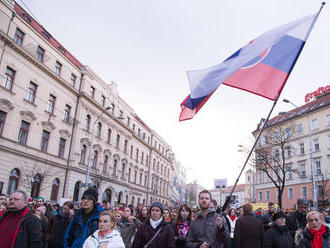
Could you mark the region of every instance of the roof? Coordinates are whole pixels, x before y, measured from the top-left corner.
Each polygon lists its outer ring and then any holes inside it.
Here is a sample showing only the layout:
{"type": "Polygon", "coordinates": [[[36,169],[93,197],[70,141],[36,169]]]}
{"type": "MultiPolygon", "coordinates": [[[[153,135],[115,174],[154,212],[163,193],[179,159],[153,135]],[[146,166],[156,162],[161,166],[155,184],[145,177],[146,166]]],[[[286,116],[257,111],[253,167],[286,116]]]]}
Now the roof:
{"type": "MultiPolygon", "coordinates": [[[[292,110],[276,116],[269,120],[266,127],[270,127],[297,117],[301,117],[303,115],[317,110],[327,106],[330,105],[330,94],[327,94],[317,99],[299,107],[292,110]]],[[[260,123],[258,124],[257,129],[252,133],[258,132],[261,128],[261,123],[264,123],[265,119],[262,119],[260,123]]]]}
{"type": "Polygon", "coordinates": [[[50,33],[24,10],[20,5],[15,2],[14,9],[19,16],[25,20],[27,24],[43,37],[57,50],[64,56],[72,63],[79,68],[83,66],[83,64],[79,61],[69,52],[53,37],[50,33]]]}

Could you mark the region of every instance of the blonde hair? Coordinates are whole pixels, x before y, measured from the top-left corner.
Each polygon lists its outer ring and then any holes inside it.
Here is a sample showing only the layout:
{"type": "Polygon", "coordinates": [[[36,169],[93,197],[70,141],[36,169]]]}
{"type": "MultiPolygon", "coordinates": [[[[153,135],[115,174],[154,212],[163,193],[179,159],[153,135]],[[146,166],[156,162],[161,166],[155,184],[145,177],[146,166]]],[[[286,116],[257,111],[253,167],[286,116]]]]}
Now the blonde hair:
{"type": "Polygon", "coordinates": [[[307,224],[308,229],[310,227],[309,225],[309,221],[308,221],[313,215],[317,215],[320,219],[324,225],[324,221],[325,219],[323,214],[315,210],[311,210],[313,211],[309,211],[306,216],[307,224]]]}
{"type": "Polygon", "coordinates": [[[99,216],[100,219],[102,216],[109,216],[111,221],[113,224],[113,229],[117,229],[116,224],[115,216],[114,213],[110,212],[112,211],[106,210],[104,211],[102,211],[99,216]]]}

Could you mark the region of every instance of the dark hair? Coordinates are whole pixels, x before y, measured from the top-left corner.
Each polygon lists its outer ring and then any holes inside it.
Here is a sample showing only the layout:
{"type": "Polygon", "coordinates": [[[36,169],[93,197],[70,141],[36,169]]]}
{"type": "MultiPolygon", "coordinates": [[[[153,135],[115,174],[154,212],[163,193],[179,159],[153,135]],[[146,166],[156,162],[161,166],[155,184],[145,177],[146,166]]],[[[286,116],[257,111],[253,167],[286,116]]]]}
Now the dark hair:
{"type": "Polygon", "coordinates": [[[243,212],[249,214],[251,214],[253,209],[252,205],[248,203],[246,204],[244,204],[243,207],[243,212]]]}
{"type": "Polygon", "coordinates": [[[269,202],[268,204],[268,208],[270,206],[274,206],[275,204],[273,202],[269,202]]]}
{"type": "Polygon", "coordinates": [[[203,194],[209,194],[210,198],[211,201],[212,197],[210,191],[206,190],[204,190],[200,192],[199,191],[198,198],[200,198],[200,195],[203,194]]]}
{"type": "Polygon", "coordinates": [[[181,212],[183,208],[189,211],[189,214],[187,218],[188,223],[190,226],[191,220],[192,210],[189,206],[189,205],[185,203],[181,205],[178,212],[177,219],[177,225],[181,220],[182,222],[182,219],[181,212]]]}
{"type": "Polygon", "coordinates": [[[5,196],[6,198],[6,195],[2,193],[0,193],[0,196],[5,196]]]}
{"type": "Polygon", "coordinates": [[[65,205],[69,207],[69,209],[73,209],[74,207],[74,203],[71,201],[66,201],[65,203],[64,201],[63,207],[65,205]]]}
{"type": "Polygon", "coordinates": [[[217,201],[214,199],[211,200],[215,208],[217,205],[217,201]]]}

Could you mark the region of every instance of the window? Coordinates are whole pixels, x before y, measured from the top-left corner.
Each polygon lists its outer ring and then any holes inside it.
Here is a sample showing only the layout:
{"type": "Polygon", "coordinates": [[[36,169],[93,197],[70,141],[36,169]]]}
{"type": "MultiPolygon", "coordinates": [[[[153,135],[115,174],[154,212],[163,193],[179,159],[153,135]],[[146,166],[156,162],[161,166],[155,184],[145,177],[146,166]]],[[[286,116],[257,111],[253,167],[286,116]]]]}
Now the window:
{"type": "Polygon", "coordinates": [[[76,79],[77,78],[76,75],[72,74],[71,73],[70,79],[70,83],[72,87],[75,87],[76,79]]]}
{"type": "Polygon", "coordinates": [[[313,141],[314,147],[312,148],[314,148],[313,151],[316,152],[320,150],[319,143],[319,139],[317,138],[318,139],[313,139],[313,141]]]}
{"type": "Polygon", "coordinates": [[[301,123],[297,125],[297,131],[298,135],[301,135],[303,132],[303,124],[301,123]]]}
{"type": "Polygon", "coordinates": [[[141,171],[140,173],[139,180],[139,184],[142,185],[142,177],[143,175],[141,171]]]}
{"type": "Polygon", "coordinates": [[[95,88],[91,86],[90,89],[90,95],[93,99],[94,98],[95,92],[95,88]]]}
{"type": "Polygon", "coordinates": [[[306,177],[306,173],[305,164],[303,163],[301,164],[300,165],[300,173],[301,177],[306,177]]]}
{"type": "Polygon", "coordinates": [[[269,143],[268,136],[266,134],[264,137],[264,143],[267,144],[269,143]]]}
{"type": "Polygon", "coordinates": [[[262,192],[258,192],[259,200],[260,201],[264,200],[263,199],[263,193],[262,192]]]}
{"type": "Polygon", "coordinates": [[[324,193],[323,186],[324,185],[320,184],[318,185],[317,186],[317,196],[322,198],[323,196],[324,198],[324,193]]]}
{"type": "Polygon", "coordinates": [[[131,145],[130,150],[130,156],[132,159],[133,155],[133,145],[131,145]]]}
{"type": "Polygon", "coordinates": [[[64,120],[65,122],[69,122],[70,121],[70,117],[71,107],[70,105],[65,105],[64,114],[64,120]]]}
{"type": "Polygon", "coordinates": [[[326,122],[327,124],[325,125],[330,126],[330,115],[327,115],[326,118],[326,122]]]}
{"type": "Polygon", "coordinates": [[[305,154],[304,147],[304,143],[300,143],[299,145],[300,149],[300,155],[304,155],[305,154]]]}
{"type": "Polygon", "coordinates": [[[65,148],[66,140],[62,138],[60,138],[59,145],[59,149],[58,156],[61,158],[65,157],[64,156],[65,148]]]}
{"type": "Polygon", "coordinates": [[[275,131],[273,134],[273,138],[274,142],[278,142],[279,140],[279,132],[275,131]]]}
{"type": "Polygon", "coordinates": [[[321,163],[320,160],[313,161],[315,162],[315,165],[316,175],[322,175],[321,163]]]}
{"type": "Polygon", "coordinates": [[[266,191],[265,199],[266,198],[265,200],[267,201],[270,201],[270,191],[266,191]]]}
{"type": "Polygon", "coordinates": [[[147,154],[146,159],[146,166],[148,166],[148,162],[149,158],[147,154]]]}
{"type": "Polygon", "coordinates": [[[257,181],[260,185],[262,182],[262,171],[258,171],[257,176],[257,181]]]}
{"type": "Polygon", "coordinates": [[[0,110],[0,135],[1,137],[4,126],[6,115],[7,113],[3,111],[0,110]]]}
{"type": "Polygon", "coordinates": [[[136,161],[138,161],[139,153],[139,149],[136,149],[136,161]]]}
{"type": "Polygon", "coordinates": [[[111,106],[112,114],[114,114],[115,110],[115,106],[112,102],[111,106]]]}
{"type": "Polygon", "coordinates": [[[291,147],[292,146],[289,146],[285,147],[285,149],[286,157],[289,158],[292,156],[291,147]]]}
{"type": "Polygon", "coordinates": [[[52,95],[50,95],[49,98],[48,105],[48,109],[47,111],[52,114],[54,113],[55,107],[56,97],[52,95]]]}
{"type": "Polygon", "coordinates": [[[39,46],[38,46],[37,50],[36,57],[40,62],[44,62],[44,58],[45,50],[39,46]]]}
{"type": "Polygon", "coordinates": [[[272,156],[274,156],[274,160],[277,161],[281,160],[280,159],[280,156],[279,149],[275,149],[274,151],[274,155],[272,156]]]}
{"type": "Polygon", "coordinates": [[[301,188],[301,197],[305,199],[307,199],[308,196],[307,191],[307,186],[306,188],[305,186],[301,188]]]}
{"type": "Polygon", "coordinates": [[[60,182],[58,178],[55,178],[53,181],[52,186],[50,200],[53,201],[57,202],[59,188],[59,184],[60,182]]]}
{"type": "Polygon", "coordinates": [[[102,125],[100,121],[98,124],[96,136],[100,138],[101,138],[102,125]]]}
{"type": "Polygon", "coordinates": [[[318,129],[319,128],[318,123],[318,119],[313,119],[311,122],[311,129],[314,130],[318,129]]]}
{"type": "Polygon", "coordinates": [[[90,115],[87,115],[86,117],[85,130],[88,131],[89,131],[90,127],[91,118],[90,115]]]}
{"type": "Polygon", "coordinates": [[[94,155],[93,159],[92,168],[96,169],[97,168],[98,156],[98,151],[94,151],[94,155]]]}
{"type": "Polygon", "coordinates": [[[285,138],[287,139],[291,138],[292,134],[292,129],[290,128],[286,128],[285,131],[285,138]]]}
{"type": "Polygon", "coordinates": [[[134,174],[134,178],[133,182],[136,183],[137,181],[137,171],[135,171],[134,174]]]}
{"type": "Polygon", "coordinates": [[[28,134],[30,125],[30,123],[23,121],[22,120],[21,125],[18,138],[18,142],[25,145],[27,141],[28,134]]]}
{"type": "Polygon", "coordinates": [[[56,61],[55,66],[55,74],[59,76],[60,76],[62,67],[62,64],[60,62],[56,61]]]}
{"type": "Polygon", "coordinates": [[[127,117],[127,126],[130,126],[130,117],[127,117]]]}
{"type": "Polygon", "coordinates": [[[20,174],[19,170],[15,168],[16,169],[11,170],[9,177],[8,187],[7,190],[7,194],[11,194],[14,190],[18,189],[18,186],[20,174]]]}
{"type": "Polygon", "coordinates": [[[80,189],[80,183],[82,182],[78,181],[75,183],[74,189],[73,200],[74,201],[78,201],[80,189]]]}
{"type": "Polygon", "coordinates": [[[81,150],[80,162],[81,164],[85,164],[86,153],[87,151],[87,146],[85,145],[84,144],[81,150]]]}
{"type": "Polygon", "coordinates": [[[47,152],[48,145],[50,134],[48,131],[43,130],[42,134],[41,143],[41,151],[46,152],[47,152]]]}
{"type": "Polygon", "coordinates": [[[287,170],[288,174],[288,180],[292,180],[293,178],[292,168],[290,167],[289,166],[287,170]]]}
{"type": "Polygon", "coordinates": [[[116,140],[116,148],[119,148],[120,140],[120,135],[117,135],[116,140]]]}
{"type": "Polygon", "coordinates": [[[28,91],[28,98],[27,100],[32,103],[36,102],[35,101],[36,92],[37,88],[37,85],[32,82],[30,82],[30,85],[28,91]]]}
{"type": "Polygon", "coordinates": [[[122,166],[121,177],[124,178],[125,176],[125,166],[126,168],[125,164],[122,164],[122,166]]]}
{"type": "Polygon", "coordinates": [[[294,193],[293,188],[289,188],[288,191],[288,199],[292,200],[294,197],[294,193]]]}
{"type": "Polygon", "coordinates": [[[104,108],[105,104],[105,96],[102,95],[101,98],[101,104],[104,108]]]}
{"type": "Polygon", "coordinates": [[[141,129],[139,128],[138,128],[138,135],[139,137],[141,133],[141,129]]]}
{"type": "Polygon", "coordinates": [[[111,140],[111,129],[108,129],[107,134],[107,143],[110,144],[111,140]]]}
{"type": "Polygon", "coordinates": [[[143,164],[144,162],[144,153],[142,151],[141,156],[141,162],[139,163],[143,164]]]}
{"type": "Polygon", "coordinates": [[[17,28],[15,32],[14,41],[17,45],[22,46],[24,37],[25,35],[25,33],[21,31],[21,30],[17,28]]]}
{"type": "Polygon", "coordinates": [[[107,171],[108,157],[106,154],[104,158],[103,168],[103,172],[106,172],[107,171]]]}
{"type": "Polygon", "coordinates": [[[128,180],[130,183],[131,177],[131,168],[129,168],[128,173],[128,180]]]}
{"type": "Polygon", "coordinates": [[[148,179],[147,175],[145,175],[144,183],[144,187],[147,187],[147,183],[148,179]]]}
{"type": "Polygon", "coordinates": [[[135,125],[134,123],[132,127],[133,131],[135,130],[135,125]]]}
{"type": "Polygon", "coordinates": [[[124,153],[128,153],[127,152],[128,141],[126,139],[124,142],[124,153]]]}
{"type": "Polygon", "coordinates": [[[6,71],[4,77],[4,79],[1,85],[2,86],[7,89],[10,90],[12,90],[12,85],[13,85],[16,72],[14,70],[7,66],[6,71]]]}

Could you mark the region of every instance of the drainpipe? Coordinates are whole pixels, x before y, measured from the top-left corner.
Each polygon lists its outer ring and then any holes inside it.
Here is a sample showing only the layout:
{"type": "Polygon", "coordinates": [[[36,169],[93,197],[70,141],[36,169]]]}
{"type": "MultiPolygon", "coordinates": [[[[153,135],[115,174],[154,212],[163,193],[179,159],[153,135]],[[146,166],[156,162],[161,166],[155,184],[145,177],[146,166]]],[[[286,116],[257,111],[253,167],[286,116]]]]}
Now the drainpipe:
{"type": "Polygon", "coordinates": [[[73,140],[75,128],[76,124],[78,107],[81,96],[81,92],[82,82],[84,75],[84,73],[81,73],[81,76],[79,88],[79,93],[77,97],[75,111],[73,123],[71,133],[71,138],[70,143],[69,150],[66,167],[65,173],[64,184],[63,189],[62,196],[64,199],[66,189],[67,179],[69,167],[70,160],[72,149],[73,140]]]}

